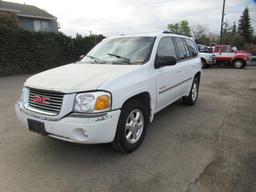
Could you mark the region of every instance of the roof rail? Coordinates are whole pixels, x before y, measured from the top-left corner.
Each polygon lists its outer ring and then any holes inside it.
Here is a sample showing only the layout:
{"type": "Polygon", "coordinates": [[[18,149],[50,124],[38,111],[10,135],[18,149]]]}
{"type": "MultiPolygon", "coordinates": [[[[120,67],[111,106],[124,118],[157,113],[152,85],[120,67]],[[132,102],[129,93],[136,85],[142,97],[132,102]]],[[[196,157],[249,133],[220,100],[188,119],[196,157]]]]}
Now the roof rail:
{"type": "Polygon", "coordinates": [[[167,31],[163,31],[163,34],[174,34],[174,33],[167,31]]]}

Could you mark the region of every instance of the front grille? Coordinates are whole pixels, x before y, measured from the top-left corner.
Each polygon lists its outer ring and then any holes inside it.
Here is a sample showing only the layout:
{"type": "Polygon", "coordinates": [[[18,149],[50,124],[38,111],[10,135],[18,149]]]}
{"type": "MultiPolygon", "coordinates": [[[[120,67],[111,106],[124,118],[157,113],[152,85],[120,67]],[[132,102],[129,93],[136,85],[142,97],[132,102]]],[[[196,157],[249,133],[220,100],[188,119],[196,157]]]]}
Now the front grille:
{"type": "Polygon", "coordinates": [[[30,88],[29,91],[29,107],[30,109],[43,114],[52,115],[56,115],[60,112],[64,95],[63,93],[55,92],[51,91],[41,90],[30,88]]]}

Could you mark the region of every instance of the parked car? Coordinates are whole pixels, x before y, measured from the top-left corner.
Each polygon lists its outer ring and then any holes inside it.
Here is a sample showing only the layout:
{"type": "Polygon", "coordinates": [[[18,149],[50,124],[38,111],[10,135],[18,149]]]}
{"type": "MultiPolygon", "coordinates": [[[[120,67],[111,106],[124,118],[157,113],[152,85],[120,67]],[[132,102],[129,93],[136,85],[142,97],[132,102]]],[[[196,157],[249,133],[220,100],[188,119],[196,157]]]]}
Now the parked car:
{"type": "Polygon", "coordinates": [[[251,54],[251,58],[250,63],[252,65],[256,65],[256,49],[252,50],[243,50],[243,52],[247,52],[247,53],[251,54]]]}
{"type": "Polygon", "coordinates": [[[209,49],[210,48],[206,45],[198,44],[197,45],[199,52],[199,53],[201,60],[202,64],[202,68],[207,68],[211,66],[214,62],[213,55],[209,49]]]}
{"type": "Polygon", "coordinates": [[[216,45],[213,51],[213,56],[216,62],[216,64],[218,64],[225,65],[223,64],[231,65],[235,68],[240,69],[245,67],[249,62],[251,58],[251,56],[249,53],[242,51],[237,51],[237,48],[230,45],[216,45]]]}
{"type": "Polygon", "coordinates": [[[105,39],[91,50],[81,61],[52,69],[33,76],[26,81],[22,90],[21,96],[16,105],[17,116],[24,126],[32,131],[58,139],[71,142],[87,144],[104,143],[110,143],[116,149],[125,152],[132,152],[140,146],[144,138],[148,126],[153,120],[155,114],[172,103],[181,98],[185,104],[194,105],[198,96],[201,73],[201,63],[196,45],[191,38],[172,34],[154,34],[142,36],[122,36],[105,39]]]}

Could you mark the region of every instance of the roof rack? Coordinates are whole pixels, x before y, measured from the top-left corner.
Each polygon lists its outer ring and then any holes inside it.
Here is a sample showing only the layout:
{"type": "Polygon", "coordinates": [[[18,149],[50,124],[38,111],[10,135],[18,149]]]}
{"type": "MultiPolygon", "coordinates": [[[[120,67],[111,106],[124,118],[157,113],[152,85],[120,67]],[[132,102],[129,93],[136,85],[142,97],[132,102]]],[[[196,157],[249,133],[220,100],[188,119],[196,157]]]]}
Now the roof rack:
{"type": "Polygon", "coordinates": [[[174,33],[167,31],[163,31],[163,34],[174,34],[174,33]]]}

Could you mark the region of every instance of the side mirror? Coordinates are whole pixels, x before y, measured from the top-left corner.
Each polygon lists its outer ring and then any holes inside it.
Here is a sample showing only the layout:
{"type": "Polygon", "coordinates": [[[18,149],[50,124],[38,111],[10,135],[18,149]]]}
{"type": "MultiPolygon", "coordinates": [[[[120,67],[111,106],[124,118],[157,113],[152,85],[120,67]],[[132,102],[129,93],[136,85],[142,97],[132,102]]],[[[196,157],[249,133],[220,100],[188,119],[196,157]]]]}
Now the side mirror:
{"type": "Polygon", "coordinates": [[[82,55],[79,57],[79,61],[81,61],[85,56],[86,55],[82,55]]]}
{"type": "Polygon", "coordinates": [[[155,67],[158,68],[162,68],[160,67],[175,65],[177,62],[176,58],[171,56],[156,56],[155,67]]]}

